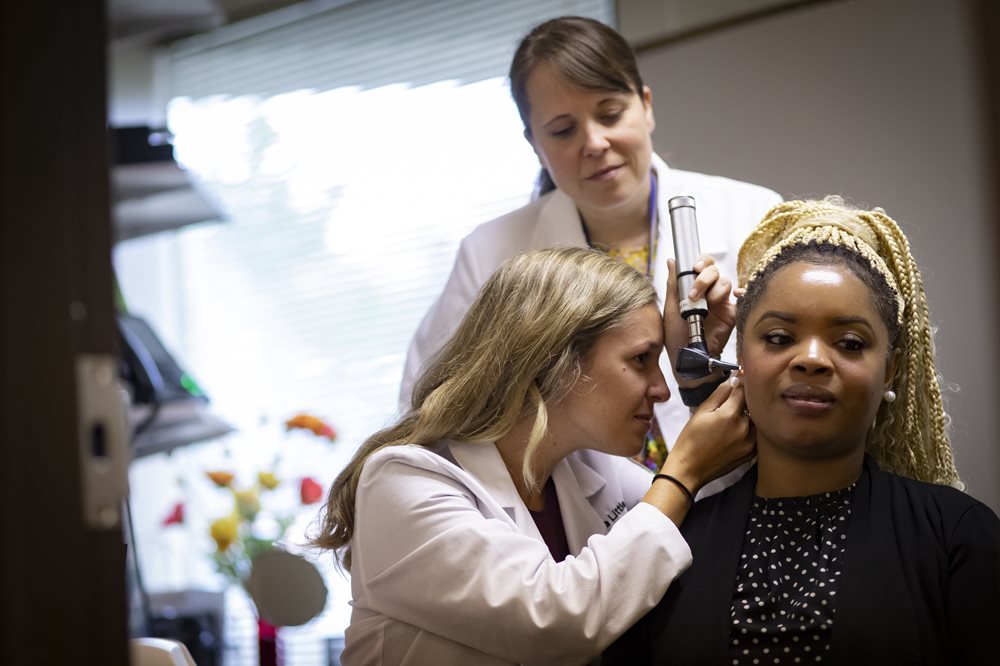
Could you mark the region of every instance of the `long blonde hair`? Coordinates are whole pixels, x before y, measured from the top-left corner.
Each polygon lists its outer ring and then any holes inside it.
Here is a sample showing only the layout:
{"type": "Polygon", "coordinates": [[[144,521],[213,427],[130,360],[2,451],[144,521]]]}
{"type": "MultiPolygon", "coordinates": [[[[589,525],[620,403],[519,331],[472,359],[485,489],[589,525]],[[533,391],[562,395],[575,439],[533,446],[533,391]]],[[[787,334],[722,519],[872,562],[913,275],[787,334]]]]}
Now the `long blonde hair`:
{"type": "Polygon", "coordinates": [[[738,257],[738,280],[748,291],[738,304],[737,331],[740,337],[747,315],[776,269],[795,260],[812,261],[818,258],[846,263],[872,290],[873,300],[890,333],[891,344],[901,352],[893,386],[900,399],[882,403],[866,442],[866,449],[886,471],[924,481],[963,487],[957,472],[947,430],[948,420],[944,411],[940,379],[936,370],[932,330],[922,278],[904,232],[882,209],[860,210],[847,206],[838,196],[814,201],[787,201],[772,208],[743,244],[738,257]]]}
{"type": "Polygon", "coordinates": [[[547,430],[547,407],[562,399],[582,375],[582,359],[599,337],[618,325],[629,314],[656,301],[656,293],[649,280],[629,266],[588,248],[564,248],[527,251],[506,261],[484,285],[453,336],[429,364],[416,383],[410,410],[391,426],[373,435],[361,446],[333,484],[321,520],[320,533],[311,540],[314,546],[336,550],[340,563],[350,568],[350,542],[354,531],[356,491],[364,463],[373,453],[386,447],[407,444],[430,447],[445,439],[489,443],[509,433],[525,416],[535,416],[521,472],[529,488],[538,486],[530,471],[530,462],[547,430]]]}

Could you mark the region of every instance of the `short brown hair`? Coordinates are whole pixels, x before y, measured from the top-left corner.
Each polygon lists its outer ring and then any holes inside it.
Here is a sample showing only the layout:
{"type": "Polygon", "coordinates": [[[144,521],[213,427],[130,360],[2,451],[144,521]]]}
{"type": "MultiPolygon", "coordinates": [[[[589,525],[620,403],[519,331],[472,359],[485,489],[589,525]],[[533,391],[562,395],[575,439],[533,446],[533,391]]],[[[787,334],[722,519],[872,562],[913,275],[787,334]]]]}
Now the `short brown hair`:
{"type": "Polygon", "coordinates": [[[569,83],[582,89],[642,94],[644,87],[633,50],[622,36],[610,27],[593,19],[575,16],[565,16],[546,21],[533,28],[521,41],[513,57],[509,72],[511,92],[526,131],[530,133],[529,121],[530,105],[526,90],[527,80],[536,66],[541,63],[548,63],[569,83]]]}

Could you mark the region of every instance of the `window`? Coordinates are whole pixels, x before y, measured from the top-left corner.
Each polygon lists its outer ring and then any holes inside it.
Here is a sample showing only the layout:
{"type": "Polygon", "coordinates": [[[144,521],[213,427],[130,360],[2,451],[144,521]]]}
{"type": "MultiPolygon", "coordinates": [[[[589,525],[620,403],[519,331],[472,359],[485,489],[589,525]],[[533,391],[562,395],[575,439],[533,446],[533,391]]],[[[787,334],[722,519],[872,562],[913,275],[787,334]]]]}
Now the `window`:
{"type": "MultiPolygon", "coordinates": [[[[504,77],[517,38],[544,18],[573,12],[611,22],[610,2],[370,0],[316,12],[294,7],[266,20],[231,26],[178,44],[171,49],[168,118],[177,157],[229,214],[229,221],[129,241],[116,247],[116,268],[129,309],[147,318],[212,400],[212,409],[238,429],[221,440],[135,461],[130,472],[139,558],[149,590],[220,586],[211,566],[207,521],[224,509],[201,473],[224,465],[248,476],[290,443],[281,422],[303,410],[327,418],[339,430],[338,442],[328,446],[303,445],[281,458],[279,476],[289,479],[310,474],[327,487],[360,442],[395,416],[403,361],[409,339],[449,273],[458,241],[477,225],[529,200],[538,163],[526,141],[504,77]],[[159,524],[174,500],[185,497],[190,508],[188,525],[171,533],[159,524]]],[[[349,585],[324,562],[332,593],[322,631],[333,636],[349,621],[349,585]]],[[[289,541],[297,542],[316,512],[313,506],[295,522],[289,541]]],[[[295,658],[286,642],[286,663],[324,663],[295,658]]]]}

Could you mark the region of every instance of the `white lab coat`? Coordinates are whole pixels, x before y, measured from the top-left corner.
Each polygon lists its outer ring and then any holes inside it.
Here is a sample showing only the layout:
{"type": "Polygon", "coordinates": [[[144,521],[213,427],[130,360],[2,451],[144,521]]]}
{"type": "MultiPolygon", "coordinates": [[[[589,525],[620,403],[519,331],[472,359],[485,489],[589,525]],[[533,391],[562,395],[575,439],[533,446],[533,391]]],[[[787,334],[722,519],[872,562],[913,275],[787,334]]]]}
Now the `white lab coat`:
{"type": "Polygon", "coordinates": [[[572,556],[555,563],[493,443],[444,442],[435,450],[409,445],[389,447],[376,453],[365,463],[358,487],[351,571],[353,610],[342,660],[345,666],[374,665],[582,664],[593,658],[657,603],[669,585],[691,562],[690,550],[675,525],[653,506],[639,501],[651,483],[651,474],[633,461],[589,450],[574,452],[558,463],[552,474],[572,556]]]}
{"type": "MultiPolygon", "coordinates": [[[[405,365],[400,397],[403,411],[408,408],[415,379],[427,359],[443,345],[456,329],[480,288],[502,262],[518,252],[529,249],[565,246],[585,246],[586,242],[575,203],[560,190],[554,190],[530,204],[478,227],[462,241],[450,276],[442,293],[421,322],[411,342],[405,365]]],[[[778,194],[766,188],[726,178],[671,169],[654,153],[653,167],[657,174],[659,224],[653,274],[653,281],[662,302],[667,282],[667,259],[674,256],[672,234],[667,203],[673,196],[693,196],[696,202],[701,251],[714,257],[722,273],[735,281],[737,252],[743,241],[770,208],[782,201],[778,194]]],[[[689,418],[689,411],[680,399],[667,355],[663,354],[661,362],[672,396],[670,400],[655,406],[658,423],[670,447],[689,418]]],[[[735,342],[732,338],[722,357],[735,362],[735,342]]]]}

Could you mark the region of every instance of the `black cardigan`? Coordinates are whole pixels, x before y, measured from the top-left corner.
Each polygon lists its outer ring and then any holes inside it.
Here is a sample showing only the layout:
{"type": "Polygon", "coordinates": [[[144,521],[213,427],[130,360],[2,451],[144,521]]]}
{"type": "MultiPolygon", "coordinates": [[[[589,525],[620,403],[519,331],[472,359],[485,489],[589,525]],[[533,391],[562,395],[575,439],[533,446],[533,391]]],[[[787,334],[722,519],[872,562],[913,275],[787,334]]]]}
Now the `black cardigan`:
{"type": "MultiPolygon", "coordinates": [[[[843,572],[837,584],[836,620],[828,664],[1000,664],[1000,521],[988,507],[956,489],[914,481],[884,472],[867,456],[853,498],[843,572]]],[[[693,552],[694,564],[670,587],[661,602],[605,652],[601,666],[649,664],[728,664],[732,597],[756,480],[756,468],[752,468],[735,486],[695,504],[681,529],[693,552]]]]}

